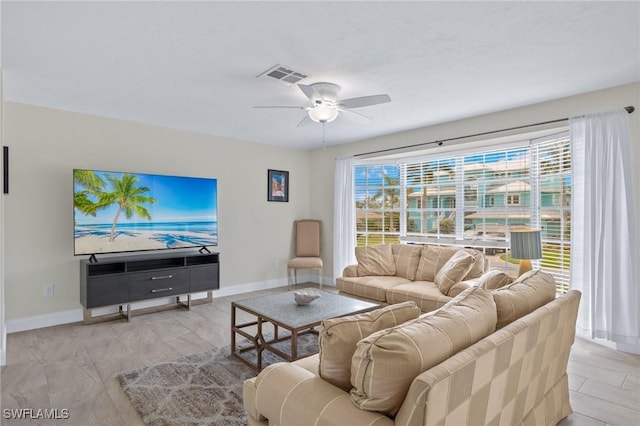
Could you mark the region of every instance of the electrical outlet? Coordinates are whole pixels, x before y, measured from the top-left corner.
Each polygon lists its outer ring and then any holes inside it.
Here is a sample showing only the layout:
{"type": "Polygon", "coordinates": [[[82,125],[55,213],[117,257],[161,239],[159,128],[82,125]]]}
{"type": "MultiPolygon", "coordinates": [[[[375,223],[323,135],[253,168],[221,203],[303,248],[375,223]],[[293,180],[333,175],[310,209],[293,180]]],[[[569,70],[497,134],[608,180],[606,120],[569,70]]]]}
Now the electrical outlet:
{"type": "Polygon", "coordinates": [[[50,284],[45,284],[43,287],[43,296],[50,297],[54,295],[54,284],[52,283],[48,283],[50,284]]]}

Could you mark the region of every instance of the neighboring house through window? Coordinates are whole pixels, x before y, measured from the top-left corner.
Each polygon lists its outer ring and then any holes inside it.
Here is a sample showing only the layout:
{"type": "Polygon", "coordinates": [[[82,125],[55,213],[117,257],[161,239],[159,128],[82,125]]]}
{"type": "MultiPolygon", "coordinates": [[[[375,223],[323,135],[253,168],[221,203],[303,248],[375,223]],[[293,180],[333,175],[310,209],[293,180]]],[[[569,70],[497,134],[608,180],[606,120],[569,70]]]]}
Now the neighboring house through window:
{"type": "Polygon", "coordinates": [[[508,269],[517,269],[517,265],[509,262],[505,252],[508,245],[509,230],[532,227],[542,229],[543,259],[537,261],[538,266],[554,275],[560,291],[568,291],[570,254],[571,175],[571,158],[568,132],[543,138],[478,149],[389,161],[381,160],[365,160],[355,166],[356,239],[359,246],[385,242],[414,241],[477,247],[492,256],[492,261],[508,269]]]}

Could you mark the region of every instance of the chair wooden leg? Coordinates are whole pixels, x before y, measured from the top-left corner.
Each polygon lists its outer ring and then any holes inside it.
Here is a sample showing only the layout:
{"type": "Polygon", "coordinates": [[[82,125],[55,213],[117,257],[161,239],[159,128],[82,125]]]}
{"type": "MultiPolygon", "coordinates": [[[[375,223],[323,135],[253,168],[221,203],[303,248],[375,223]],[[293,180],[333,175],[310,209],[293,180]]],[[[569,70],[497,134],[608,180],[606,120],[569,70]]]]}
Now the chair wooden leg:
{"type": "Polygon", "coordinates": [[[322,289],[322,268],[320,268],[319,271],[318,282],[319,280],[319,288],[322,289]]]}

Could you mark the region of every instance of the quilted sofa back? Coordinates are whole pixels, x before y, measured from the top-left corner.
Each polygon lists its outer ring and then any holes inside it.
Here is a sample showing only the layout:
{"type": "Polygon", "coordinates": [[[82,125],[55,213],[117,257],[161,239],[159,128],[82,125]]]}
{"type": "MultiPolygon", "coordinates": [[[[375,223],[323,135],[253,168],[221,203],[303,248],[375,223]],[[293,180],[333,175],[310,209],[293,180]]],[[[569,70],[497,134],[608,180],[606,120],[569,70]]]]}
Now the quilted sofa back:
{"type": "Polygon", "coordinates": [[[416,377],[395,419],[395,425],[441,425],[446,415],[448,424],[509,424],[554,425],[571,412],[566,373],[570,349],[574,340],[576,319],[581,292],[572,290],[490,335],[416,377]]]}

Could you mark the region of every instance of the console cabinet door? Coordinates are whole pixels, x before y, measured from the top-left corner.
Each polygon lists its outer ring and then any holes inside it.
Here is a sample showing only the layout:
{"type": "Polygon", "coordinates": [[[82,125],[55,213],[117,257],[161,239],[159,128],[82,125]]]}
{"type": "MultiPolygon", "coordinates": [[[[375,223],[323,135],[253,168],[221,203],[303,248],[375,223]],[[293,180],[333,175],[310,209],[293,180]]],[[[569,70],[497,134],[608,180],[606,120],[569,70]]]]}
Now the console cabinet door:
{"type": "Polygon", "coordinates": [[[186,294],[190,292],[189,283],[189,270],[184,268],[169,268],[152,271],[129,274],[130,292],[130,301],[144,300],[167,296],[186,294]]]}
{"type": "Polygon", "coordinates": [[[112,305],[123,304],[129,302],[129,287],[127,277],[122,274],[115,274],[117,275],[92,277],[87,280],[87,308],[93,308],[112,305]]]}
{"type": "Polygon", "coordinates": [[[193,292],[213,290],[219,289],[219,264],[208,264],[210,265],[194,266],[190,267],[190,278],[191,282],[190,287],[190,291],[193,292]]]}

